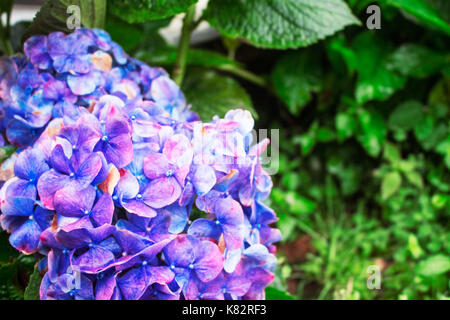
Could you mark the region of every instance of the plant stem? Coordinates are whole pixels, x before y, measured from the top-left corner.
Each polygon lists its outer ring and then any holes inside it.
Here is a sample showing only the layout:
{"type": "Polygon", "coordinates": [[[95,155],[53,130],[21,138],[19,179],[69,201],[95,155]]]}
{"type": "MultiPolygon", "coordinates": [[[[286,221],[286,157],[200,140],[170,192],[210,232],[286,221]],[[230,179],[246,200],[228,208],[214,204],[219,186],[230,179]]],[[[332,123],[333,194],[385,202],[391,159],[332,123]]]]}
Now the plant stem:
{"type": "Polygon", "coordinates": [[[9,19],[10,21],[9,14],[7,16],[7,24],[6,29],[3,25],[3,23],[0,16],[0,46],[5,56],[12,56],[14,52],[12,46],[12,45],[9,39],[9,19]]]}
{"type": "Polygon", "coordinates": [[[174,67],[172,76],[175,82],[180,86],[182,84],[186,70],[187,56],[189,50],[190,40],[191,34],[194,29],[195,24],[194,20],[195,16],[196,8],[195,4],[188,9],[184,18],[183,23],[182,32],[178,48],[177,55],[174,67]]]}
{"type": "Polygon", "coordinates": [[[225,65],[227,66],[222,66],[217,69],[221,70],[232,74],[249,81],[259,86],[267,88],[269,87],[269,85],[268,81],[264,78],[257,75],[245,69],[230,65],[225,65]]]}

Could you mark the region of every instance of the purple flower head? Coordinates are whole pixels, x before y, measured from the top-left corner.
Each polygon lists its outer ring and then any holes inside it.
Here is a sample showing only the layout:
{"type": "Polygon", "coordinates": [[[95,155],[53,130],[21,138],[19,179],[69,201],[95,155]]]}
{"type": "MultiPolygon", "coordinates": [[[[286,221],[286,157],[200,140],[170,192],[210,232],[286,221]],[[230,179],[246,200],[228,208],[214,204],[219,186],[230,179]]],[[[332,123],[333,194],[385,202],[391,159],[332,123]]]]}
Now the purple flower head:
{"type": "Polygon", "coordinates": [[[223,120],[216,116],[210,123],[204,123],[187,107],[184,95],[163,69],[151,67],[128,56],[104,31],[96,29],[78,29],[67,35],[58,32],[45,36],[35,36],[25,42],[23,58],[0,58],[0,126],[6,139],[0,140],[0,145],[14,144],[20,148],[9,161],[11,178],[4,182],[0,191],[0,227],[10,233],[10,244],[23,253],[33,254],[40,259],[39,270],[44,274],[40,290],[41,299],[92,299],[105,300],[128,299],[138,300],[157,299],[264,299],[264,289],[273,280],[276,261],[274,243],[281,239],[280,232],[273,225],[277,220],[275,213],[263,203],[273,186],[270,177],[263,169],[259,157],[270,141],[266,140],[252,146],[251,131],[255,122],[249,112],[240,109],[228,111],[223,120]]]}

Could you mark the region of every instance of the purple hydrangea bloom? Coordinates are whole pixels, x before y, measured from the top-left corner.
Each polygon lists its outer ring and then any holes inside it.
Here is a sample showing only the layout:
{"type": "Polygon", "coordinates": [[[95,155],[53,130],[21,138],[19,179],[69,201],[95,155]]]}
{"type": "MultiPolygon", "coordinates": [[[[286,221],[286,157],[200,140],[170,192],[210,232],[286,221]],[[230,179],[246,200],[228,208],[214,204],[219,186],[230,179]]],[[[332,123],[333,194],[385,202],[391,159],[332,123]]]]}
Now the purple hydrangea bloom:
{"type": "Polygon", "coordinates": [[[0,226],[10,234],[10,243],[19,251],[41,257],[39,270],[45,274],[40,287],[41,299],[153,300],[158,299],[264,299],[264,289],[273,281],[276,262],[274,244],[281,239],[281,234],[273,225],[277,220],[276,214],[264,204],[272,185],[270,177],[262,168],[259,157],[269,140],[251,146],[251,131],[255,122],[249,112],[239,109],[229,111],[222,120],[215,116],[211,122],[203,123],[187,108],[184,96],[164,70],[150,67],[130,57],[102,30],[80,29],[69,35],[58,33],[30,38],[25,45],[25,59],[0,58],[0,108],[3,116],[1,125],[10,143],[19,146],[12,177],[6,181],[0,191],[0,226]]]}

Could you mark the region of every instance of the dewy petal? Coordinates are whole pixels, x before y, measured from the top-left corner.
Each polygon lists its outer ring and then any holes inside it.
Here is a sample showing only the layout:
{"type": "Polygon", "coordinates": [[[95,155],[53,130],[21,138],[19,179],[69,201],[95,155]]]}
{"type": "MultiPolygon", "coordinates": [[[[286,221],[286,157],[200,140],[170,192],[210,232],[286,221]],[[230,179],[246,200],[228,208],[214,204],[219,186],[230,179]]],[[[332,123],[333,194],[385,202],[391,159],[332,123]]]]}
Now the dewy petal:
{"type": "Polygon", "coordinates": [[[141,217],[150,218],[156,217],[157,213],[157,212],[142,201],[140,200],[135,200],[131,199],[133,200],[125,200],[121,201],[121,203],[125,210],[130,213],[135,214],[141,217]]]}
{"type": "Polygon", "coordinates": [[[114,210],[114,204],[111,195],[108,193],[104,193],[98,200],[91,212],[91,217],[94,222],[99,226],[106,224],[111,224],[113,216],[114,210]]]}
{"type": "Polygon", "coordinates": [[[180,134],[175,134],[166,141],[163,150],[163,154],[168,158],[169,162],[175,165],[179,168],[186,166],[191,164],[193,156],[193,151],[191,143],[188,138],[184,135],[180,134]]]}
{"type": "Polygon", "coordinates": [[[42,174],[38,181],[37,187],[41,202],[43,203],[46,208],[53,210],[54,208],[53,200],[56,192],[66,186],[70,183],[71,179],[66,175],[61,174],[52,169],[51,170],[42,174]]]}
{"type": "Polygon", "coordinates": [[[178,234],[184,231],[185,228],[188,223],[188,213],[186,207],[182,206],[178,206],[177,204],[174,204],[166,208],[168,213],[169,213],[170,219],[170,225],[168,231],[169,232],[173,234],[178,234]]]}
{"type": "Polygon", "coordinates": [[[120,172],[121,176],[119,181],[115,189],[116,194],[123,198],[124,199],[134,199],[139,192],[139,188],[140,188],[138,180],[136,178],[130,171],[126,170],[121,170],[120,172]]]}
{"type": "Polygon", "coordinates": [[[123,168],[130,164],[133,159],[133,146],[130,134],[122,134],[111,139],[107,141],[100,140],[94,149],[96,151],[102,151],[108,161],[112,163],[118,168],[123,168]]]}
{"type": "Polygon", "coordinates": [[[42,174],[50,169],[45,161],[45,157],[43,153],[38,149],[34,148],[35,149],[27,149],[20,153],[15,163],[14,170],[15,175],[20,178],[26,180],[32,180],[36,183],[41,174],[42,174]]]}
{"type": "Polygon", "coordinates": [[[73,217],[81,217],[85,215],[90,214],[95,198],[96,193],[94,187],[90,186],[84,188],[77,184],[73,183],[60,190],[55,193],[54,200],[54,206],[57,213],[64,216],[73,217]]]}
{"type": "Polygon", "coordinates": [[[169,162],[167,158],[164,154],[158,153],[151,153],[144,158],[143,167],[145,175],[150,179],[155,179],[160,178],[168,172],[170,167],[169,162]]]}
{"type": "Polygon", "coordinates": [[[97,245],[94,245],[89,248],[89,250],[84,253],[80,256],[74,259],[73,264],[78,267],[80,271],[88,273],[95,274],[109,266],[113,262],[115,258],[113,253],[108,250],[97,245]]]}
{"type": "Polygon", "coordinates": [[[193,179],[192,177],[192,182],[195,188],[198,195],[201,196],[205,194],[211,190],[214,186],[216,182],[216,177],[214,169],[213,170],[210,166],[203,165],[199,166],[198,166],[194,172],[193,179]]]}
{"type": "Polygon", "coordinates": [[[224,258],[217,245],[210,241],[204,240],[206,241],[202,241],[200,245],[194,247],[196,259],[194,265],[195,272],[199,279],[204,282],[208,282],[214,279],[219,275],[223,268],[223,264],[224,258]]]}
{"type": "Polygon", "coordinates": [[[33,199],[26,198],[22,197],[16,197],[14,198],[10,198],[2,202],[1,206],[1,210],[4,215],[9,216],[22,216],[27,217],[33,214],[33,210],[35,202],[33,199]]]}
{"type": "Polygon", "coordinates": [[[26,222],[16,230],[12,234],[9,239],[12,246],[18,250],[26,254],[30,254],[36,251],[39,243],[40,235],[42,231],[38,224],[33,220],[29,220],[26,222]]]}
{"type": "Polygon", "coordinates": [[[87,95],[93,93],[97,87],[100,83],[100,75],[96,72],[91,72],[85,75],[76,75],[78,76],[68,75],[67,80],[68,85],[72,92],[76,95],[87,95]]]}
{"type": "Polygon", "coordinates": [[[24,51],[26,55],[34,65],[40,69],[48,69],[51,65],[51,59],[46,50],[47,48],[47,37],[42,35],[38,35],[30,38],[24,43],[24,51]]]}
{"type": "Polygon", "coordinates": [[[95,291],[95,296],[96,300],[110,300],[113,295],[114,291],[116,287],[116,276],[114,275],[110,275],[108,276],[104,276],[101,278],[97,280],[95,291]]]}
{"type": "Polygon", "coordinates": [[[188,234],[197,238],[201,238],[203,237],[210,238],[216,240],[218,240],[222,232],[220,226],[213,221],[201,218],[199,218],[194,221],[190,226],[188,230],[188,234]]]}
{"type": "Polygon", "coordinates": [[[151,181],[147,186],[143,193],[143,201],[148,205],[153,208],[157,209],[162,208],[171,204],[175,202],[180,196],[182,191],[180,186],[174,177],[164,177],[159,179],[151,181]]]}
{"type": "Polygon", "coordinates": [[[242,208],[238,202],[230,198],[221,198],[216,201],[214,209],[215,214],[222,227],[225,242],[228,250],[233,250],[238,249],[242,246],[245,234],[244,217],[242,208]]]}
{"type": "Polygon", "coordinates": [[[191,243],[191,239],[185,235],[179,235],[163,249],[164,256],[169,266],[172,266],[184,268],[188,267],[195,259],[195,253],[193,244],[191,243]]]}
{"type": "Polygon", "coordinates": [[[84,186],[88,186],[95,178],[99,173],[103,165],[102,160],[99,154],[93,153],[88,156],[81,164],[77,170],[76,175],[77,180],[80,184],[84,186]]]}
{"type": "Polygon", "coordinates": [[[64,152],[63,146],[61,144],[57,144],[52,151],[50,158],[50,163],[53,169],[59,172],[68,175],[72,174],[72,170],[70,161],[67,157],[64,152]]]}

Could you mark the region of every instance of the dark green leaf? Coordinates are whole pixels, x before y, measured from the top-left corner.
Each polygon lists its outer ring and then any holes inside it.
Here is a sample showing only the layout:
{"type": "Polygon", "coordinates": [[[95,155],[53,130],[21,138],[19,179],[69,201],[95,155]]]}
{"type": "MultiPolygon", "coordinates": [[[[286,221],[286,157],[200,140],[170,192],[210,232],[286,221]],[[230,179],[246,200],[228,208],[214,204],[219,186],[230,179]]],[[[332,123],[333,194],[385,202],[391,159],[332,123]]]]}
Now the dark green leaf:
{"type": "Polygon", "coordinates": [[[363,146],[366,150],[368,154],[374,157],[378,156],[382,150],[382,146],[386,138],[387,131],[386,126],[382,117],[379,113],[373,110],[362,110],[358,115],[359,122],[361,127],[361,131],[357,136],[358,139],[363,146]]]}
{"type": "Polygon", "coordinates": [[[164,19],[186,11],[191,5],[195,4],[198,0],[110,0],[108,3],[108,10],[118,17],[130,23],[134,23],[164,19]]]}
{"type": "Polygon", "coordinates": [[[18,255],[18,253],[10,244],[8,240],[9,236],[6,232],[2,231],[0,231],[0,266],[8,263],[18,255]]]}
{"type": "Polygon", "coordinates": [[[395,110],[391,114],[388,121],[389,127],[392,129],[407,130],[411,129],[422,121],[423,117],[423,107],[421,103],[417,101],[413,100],[404,102],[395,108],[395,110]]]}
{"type": "Polygon", "coordinates": [[[42,277],[39,272],[37,268],[35,268],[33,273],[31,274],[27,288],[25,289],[24,298],[26,300],[40,300],[40,296],[39,291],[42,279],[42,277]]]}
{"type": "Polygon", "coordinates": [[[80,13],[81,25],[88,28],[104,28],[105,17],[106,13],[106,0],[48,0],[40,9],[28,30],[27,37],[36,34],[47,34],[56,31],[61,31],[67,33],[71,32],[67,26],[67,21],[71,14],[67,12],[67,8],[72,5],[77,5],[80,9],[80,13]]]}
{"type": "Polygon", "coordinates": [[[298,115],[303,106],[311,100],[313,92],[318,92],[322,89],[323,83],[323,73],[319,56],[312,51],[306,52],[297,51],[286,54],[277,62],[272,74],[272,83],[279,97],[285,102],[289,109],[294,115],[298,115]]]}
{"type": "Polygon", "coordinates": [[[389,46],[381,39],[369,32],[358,35],[352,46],[355,52],[354,58],[357,61],[351,61],[349,66],[355,66],[358,72],[358,79],[355,96],[358,103],[362,104],[371,100],[385,100],[393,94],[397,90],[404,86],[406,79],[386,68],[387,63],[386,58],[390,52],[389,46]]]}
{"type": "Polygon", "coordinates": [[[238,82],[231,78],[220,75],[212,71],[208,71],[188,70],[183,86],[183,92],[185,93],[188,103],[192,105],[192,110],[198,113],[203,121],[209,121],[215,115],[223,117],[228,110],[236,108],[240,108],[249,110],[255,118],[256,114],[250,98],[244,89],[240,86],[238,82]]]}
{"type": "Polygon", "coordinates": [[[389,69],[399,73],[404,76],[409,76],[421,78],[440,72],[443,67],[450,63],[450,55],[446,56],[442,53],[438,53],[420,45],[412,44],[405,44],[395,51],[389,59],[387,66],[389,69]]]}
{"type": "MultiPolygon", "coordinates": [[[[442,8],[442,4],[438,4],[435,8],[432,3],[435,1],[425,0],[382,0],[388,4],[404,10],[415,17],[418,20],[428,25],[444,32],[450,35],[450,24],[446,21],[438,10],[442,8]]],[[[448,17],[448,12],[446,14],[448,17]]]]}
{"type": "Polygon", "coordinates": [[[445,77],[439,81],[433,88],[430,93],[428,99],[428,103],[432,105],[439,105],[444,106],[447,108],[450,104],[450,77],[445,77]]]}
{"type": "Polygon", "coordinates": [[[350,137],[354,134],[355,131],[357,126],[357,122],[353,116],[346,113],[340,113],[336,115],[335,124],[337,131],[337,137],[339,141],[342,141],[350,137]]]}
{"type": "Polygon", "coordinates": [[[205,16],[209,23],[223,34],[231,38],[243,38],[258,47],[280,49],[304,47],[314,43],[345,28],[346,26],[360,23],[343,0],[286,0],[282,1],[274,0],[210,0],[205,16]]]}
{"type": "Polygon", "coordinates": [[[14,1],[15,0],[2,0],[0,3],[0,15],[4,13],[8,13],[11,12],[14,1]]]}
{"type": "Polygon", "coordinates": [[[265,292],[266,294],[266,300],[295,300],[295,298],[291,295],[288,293],[284,291],[282,291],[274,287],[270,286],[268,287],[267,287],[265,292]]]}

